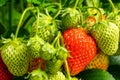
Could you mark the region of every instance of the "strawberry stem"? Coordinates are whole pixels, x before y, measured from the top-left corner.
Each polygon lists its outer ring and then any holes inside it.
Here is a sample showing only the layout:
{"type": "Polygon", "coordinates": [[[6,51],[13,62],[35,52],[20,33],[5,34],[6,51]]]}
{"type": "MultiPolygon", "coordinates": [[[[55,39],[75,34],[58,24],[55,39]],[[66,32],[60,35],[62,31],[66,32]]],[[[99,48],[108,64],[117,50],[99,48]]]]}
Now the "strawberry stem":
{"type": "Polygon", "coordinates": [[[99,8],[95,7],[88,7],[86,8],[96,9],[98,12],[98,16],[96,20],[96,23],[101,22],[99,20],[101,19],[99,19],[101,15],[102,17],[102,13],[99,8]]]}
{"type": "Polygon", "coordinates": [[[22,14],[22,15],[18,24],[17,29],[15,34],[15,38],[17,38],[19,30],[21,26],[23,18],[24,17],[26,12],[34,8],[35,7],[30,7],[26,8],[22,14]]]}
{"type": "Polygon", "coordinates": [[[78,0],[76,0],[74,7],[75,10],[78,4],[78,0]]]}
{"type": "Polygon", "coordinates": [[[38,32],[39,20],[39,11],[38,7],[36,7],[37,11],[37,23],[36,27],[37,25],[36,32],[36,36],[38,32]]]}
{"type": "Polygon", "coordinates": [[[62,6],[60,5],[62,4],[55,3],[53,3],[59,7],[59,9],[55,16],[53,17],[54,19],[60,14],[62,6]]]}
{"type": "Polygon", "coordinates": [[[68,80],[72,79],[71,78],[69,69],[67,60],[65,60],[65,65],[67,74],[68,80]]]}
{"type": "Polygon", "coordinates": [[[116,9],[112,1],[113,0],[108,0],[112,8],[113,12],[117,11],[116,10],[116,9]]]}
{"type": "Polygon", "coordinates": [[[60,47],[60,40],[61,36],[59,31],[56,37],[52,43],[52,45],[56,46],[54,47],[56,48],[60,47]]]}

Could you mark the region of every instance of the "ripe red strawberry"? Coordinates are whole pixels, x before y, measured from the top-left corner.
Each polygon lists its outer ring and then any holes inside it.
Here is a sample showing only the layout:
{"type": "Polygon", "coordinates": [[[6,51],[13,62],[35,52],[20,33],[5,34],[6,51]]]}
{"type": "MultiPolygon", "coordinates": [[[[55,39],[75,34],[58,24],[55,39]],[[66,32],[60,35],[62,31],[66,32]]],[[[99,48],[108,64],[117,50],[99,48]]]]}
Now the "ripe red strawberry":
{"type": "Polygon", "coordinates": [[[76,29],[69,29],[64,31],[63,34],[63,35],[65,46],[69,52],[70,56],[67,60],[68,62],[69,70],[71,75],[75,75],[79,73],[83,70],[84,70],[84,69],[89,62],[93,59],[96,54],[97,48],[96,49],[96,44],[93,38],[86,33],[85,30],[81,29],[83,28],[80,28],[76,29]]]}
{"type": "Polygon", "coordinates": [[[13,80],[13,76],[8,70],[6,66],[2,60],[1,56],[1,52],[0,55],[0,80],[13,80]]]}
{"type": "Polygon", "coordinates": [[[109,62],[108,55],[105,54],[101,51],[99,51],[92,61],[87,65],[86,69],[91,69],[95,68],[104,70],[108,70],[107,69],[109,65],[109,62]]]}

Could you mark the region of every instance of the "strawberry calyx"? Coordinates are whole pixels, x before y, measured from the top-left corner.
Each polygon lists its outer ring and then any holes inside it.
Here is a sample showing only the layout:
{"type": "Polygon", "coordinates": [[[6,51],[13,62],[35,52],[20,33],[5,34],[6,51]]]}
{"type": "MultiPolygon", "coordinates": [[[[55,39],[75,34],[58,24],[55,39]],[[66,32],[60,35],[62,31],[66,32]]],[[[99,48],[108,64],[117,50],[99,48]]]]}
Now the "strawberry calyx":
{"type": "Polygon", "coordinates": [[[28,73],[28,76],[24,78],[27,79],[29,78],[31,80],[48,80],[48,76],[47,76],[46,72],[41,70],[40,65],[39,65],[37,69],[32,71],[33,72],[28,73]]]}

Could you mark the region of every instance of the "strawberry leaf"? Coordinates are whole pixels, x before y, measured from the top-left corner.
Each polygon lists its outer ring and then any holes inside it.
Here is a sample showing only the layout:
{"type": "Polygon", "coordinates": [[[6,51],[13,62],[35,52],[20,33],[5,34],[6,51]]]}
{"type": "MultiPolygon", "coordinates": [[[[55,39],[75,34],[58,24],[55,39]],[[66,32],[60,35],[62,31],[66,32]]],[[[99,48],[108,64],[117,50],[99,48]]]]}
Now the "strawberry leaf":
{"type": "Polygon", "coordinates": [[[91,70],[86,70],[82,72],[79,74],[79,78],[82,78],[84,80],[115,80],[115,78],[108,72],[104,70],[98,69],[89,69],[91,70]]]}

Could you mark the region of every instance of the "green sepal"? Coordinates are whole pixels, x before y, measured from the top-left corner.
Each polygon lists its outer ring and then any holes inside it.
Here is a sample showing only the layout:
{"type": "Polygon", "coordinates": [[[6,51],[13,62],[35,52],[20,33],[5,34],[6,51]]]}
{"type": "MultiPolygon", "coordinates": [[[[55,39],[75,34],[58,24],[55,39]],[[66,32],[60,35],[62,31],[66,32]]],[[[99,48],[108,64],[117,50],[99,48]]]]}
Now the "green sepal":
{"type": "Polygon", "coordinates": [[[41,71],[39,67],[38,69],[34,70],[30,73],[28,75],[26,78],[26,79],[29,78],[29,80],[48,80],[48,77],[45,71],[41,71]]]}

